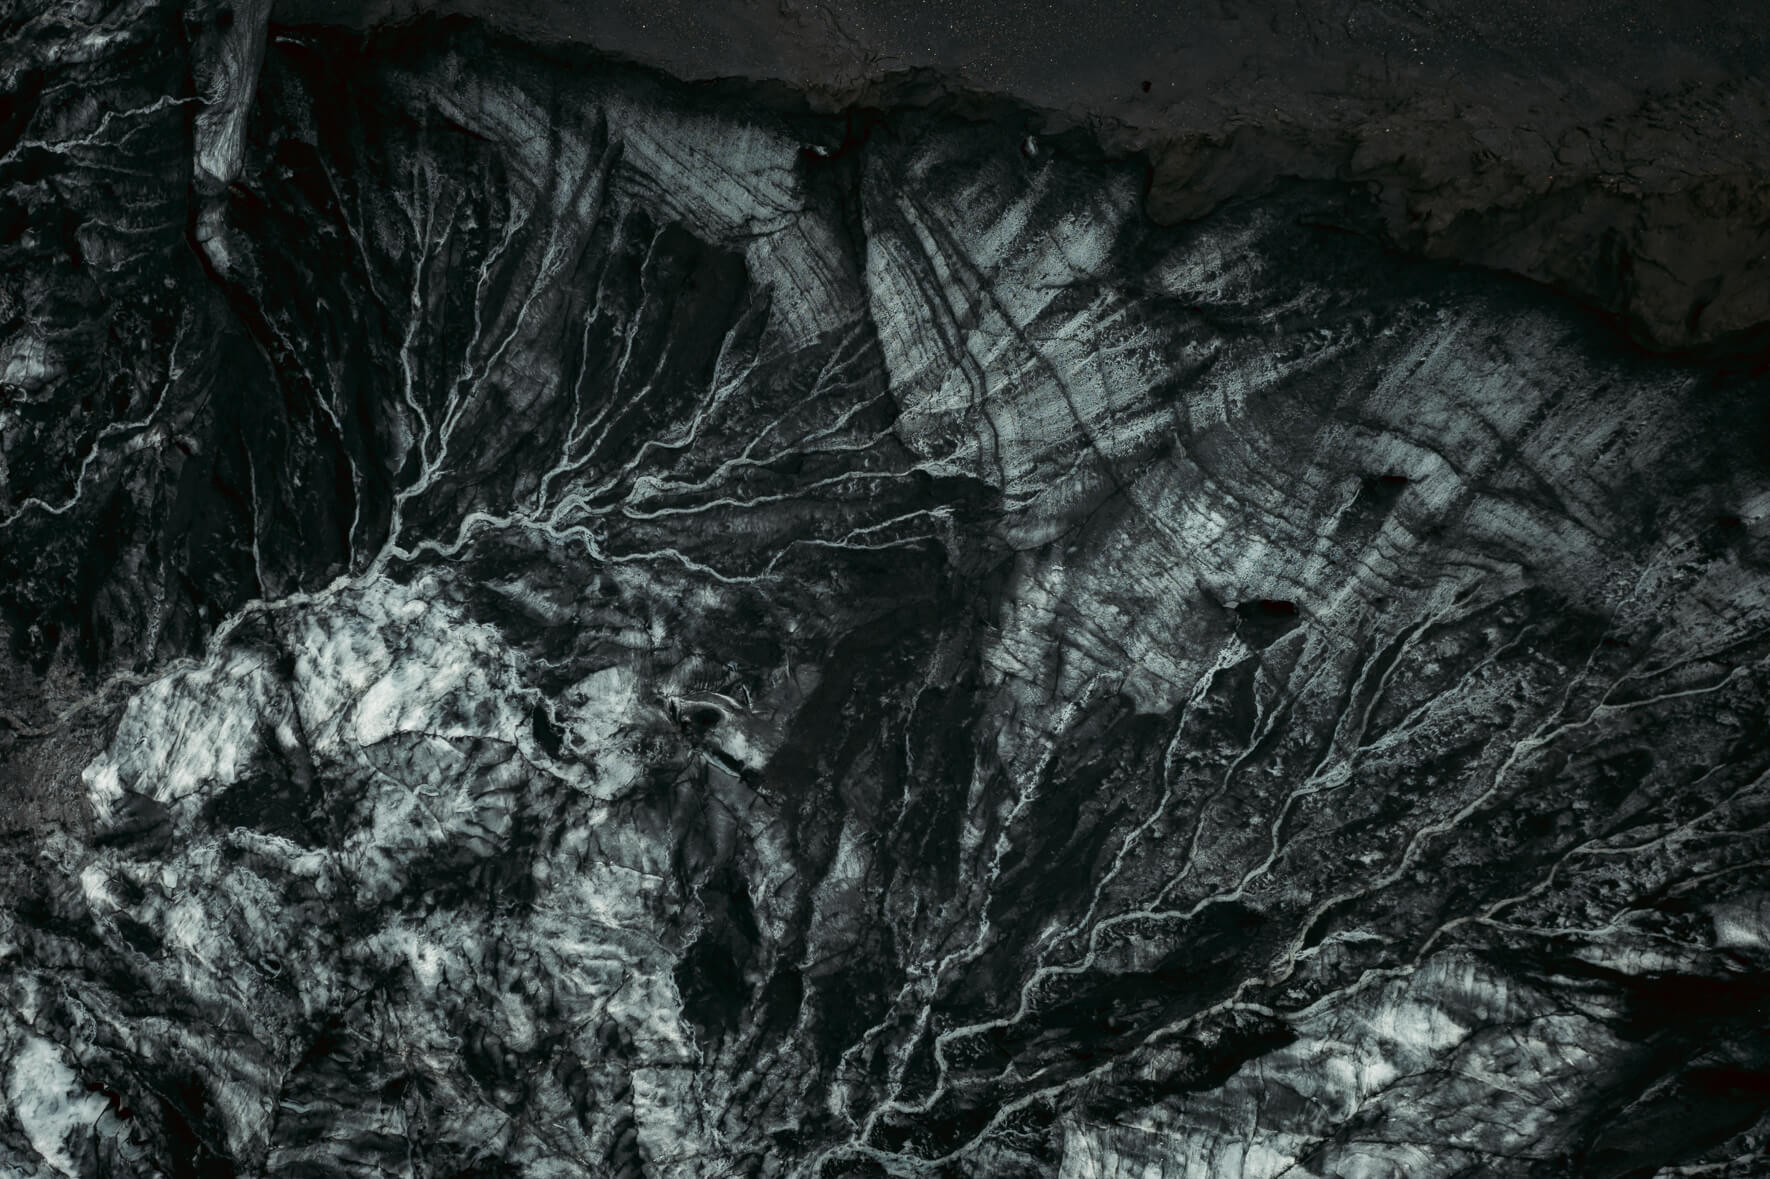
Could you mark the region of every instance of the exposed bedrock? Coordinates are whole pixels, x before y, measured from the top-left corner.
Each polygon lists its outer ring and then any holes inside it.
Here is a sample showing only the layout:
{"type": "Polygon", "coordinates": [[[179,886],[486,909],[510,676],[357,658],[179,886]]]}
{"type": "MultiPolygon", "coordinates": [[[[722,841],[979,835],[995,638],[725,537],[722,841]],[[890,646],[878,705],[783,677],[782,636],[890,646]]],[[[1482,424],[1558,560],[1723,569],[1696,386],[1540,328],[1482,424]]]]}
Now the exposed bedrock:
{"type": "Polygon", "coordinates": [[[367,35],[273,23],[259,49],[241,41],[263,10],[173,10],[147,2],[5,16],[0,273],[0,606],[11,634],[0,695],[4,904],[0,942],[0,1167],[23,1176],[1354,1176],[1760,1174],[1770,1130],[1770,663],[1770,391],[1752,357],[1669,357],[1635,348],[1600,314],[1515,277],[1406,256],[1351,232],[1383,209],[1337,180],[1285,180],[1171,226],[1147,217],[1147,169],[1014,107],[971,120],[946,107],[828,117],[757,86],[701,86],[513,41],[478,24],[424,22],[367,35]]]}

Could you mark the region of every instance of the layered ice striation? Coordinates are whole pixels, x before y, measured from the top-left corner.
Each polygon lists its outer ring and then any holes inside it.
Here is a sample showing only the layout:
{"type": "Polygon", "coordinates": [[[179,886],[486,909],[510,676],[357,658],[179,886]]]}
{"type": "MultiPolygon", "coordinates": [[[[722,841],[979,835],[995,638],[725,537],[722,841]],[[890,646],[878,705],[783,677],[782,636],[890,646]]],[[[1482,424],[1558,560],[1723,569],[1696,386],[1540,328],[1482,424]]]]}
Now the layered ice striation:
{"type": "Polygon", "coordinates": [[[1770,1106],[1770,727],[1770,429],[1761,374],[1635,355],[1598,321],[1515,280],[1399,259],[1344,231],[1346,191],[1302,185],[1168,229],[1142,216],[1144,172],[1013,120],[904,109],[831,122],[739,86],[684,87],[631,69],[541,56],[455,24],[349,39],[271,26],[263,53],[239,42],[257,10],[188,36],[149,5],[108,9],[110,36],[35,27],[36,82],[5,159],[8,213],[26,227],[6,258],[0,599],[14,637],[5,697],[7,797],[79,790],[83,819],[21,811],[7,840],[0,959],[0,1160],[15,1175],[804,1176],[1597,1176],[1761,1173],[1770,1106]],[[177,63],[197,52],[228,96],[193,115],[177,63]],[[129,96],[93,105],[55,80],[85,68],[129,96]]]}

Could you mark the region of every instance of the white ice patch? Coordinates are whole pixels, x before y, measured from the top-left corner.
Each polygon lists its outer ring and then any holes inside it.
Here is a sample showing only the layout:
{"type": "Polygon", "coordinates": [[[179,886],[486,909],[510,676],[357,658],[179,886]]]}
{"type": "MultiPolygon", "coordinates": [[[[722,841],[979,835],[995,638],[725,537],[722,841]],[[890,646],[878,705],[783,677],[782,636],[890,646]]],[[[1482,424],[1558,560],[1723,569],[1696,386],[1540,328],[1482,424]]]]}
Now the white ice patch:
{"type": "Polygon", "coordinates": [[[34,1150],[56,1170],[70,1178],[80,1173],[72,1144],[88,1133],[108,1104],[102,1095],[85,1093],[59,1047],[42,1038],[26,1035],[23,1045],[14,1056],[7,1084],[8,1102],[34,1150]]]}
{"type": "Polygon", "coordinates": [[[639,697],[639,676],[631,668],[616,666],[602,669],[584,678],[567,690],[564,699],[570,710],[570,729],[587,747],[602,747],[618,732],[639,697]]]}
{"type": "Polygon", "coordinates": [[[175,672],[143,688],[129,701],[111,746],[83,771],[83,782],[99,817],[106,818],[127,789],[166,802],[174,802],[210,784],[236,782],[260,749],[259,718],[278,714],[281,691],[262,652],[233,650],[212,665],[175,672]]]}
{"type": "Polygon", "coordinates": [[[307,614],[290,640],[297,647],[296,676],[304,725],[317,754],[341,756],[405,732],[425,732],[436,736],[493,738],[518,745],[526,730],[526,712],[500,635],[494,629],[463,619],[429,599],[439,591],[428,579],[406,587],[380,580],[352,596],[349,609],[307,614]]]}
{"type": "MultiPolygon", "coordinates": [[[[285,611],[279,630],[295,656],[292,676],[277,669],[277,653],[258,647],[225,648],[204,665],[175,671],[145,687],[129,701],[113,741],[83,772],[87,793],[101,821],[110,820],[130,792],[174,805],[173,822],[183,825],[211,797],[241,780],[266,760],[266,745],[306,752],[324,775],[369,772],[365,752],[402,736],[423,734],[433,748],[404,750],[408,791],[429,791],[459,755],[448,743],[457,740],[497,742],[516,750],[522,763],[544,767],[581,789],[619,792],[640,770],[613,755],[601,780],[581,762],[557,762],[535,744],[531,714],[535,701],[516,658],[497,630],[462,617],[430,579],[409,586],[378,579],[285,611]]],[[[632,673],[617,673],[589,683],[580,719],[591,752],[609,741],[634,693],[632,673]]],[[[401,819],[409,829],[416,804],[408,798],[401,819]]]]}
{"type": "Polygon", "coordinates": [[[15,385],[28,390],[36,390],[56,380],[65,373],[65,365],[44,340],[32,333],[20,332],[0,344],[0,383],[15,385]]]}
{"type": "Polygon", "coordinates": [[[599,670],[577,682],[563,696],[560,712],[571,748],[596,759],[598,778],[604,792],[620,790],[640,776],[644,764],[639,754],[620,739],[623,731],[631,725],[644,701],[638,674],[628,667],[615,666],[599,670]]]}
{"type": "Polygon", "coordinates": [[[1471,956],[1448,952],[1429,961],[1414,973],[1343,994],[1294,1018],[1295,1041],[1245,1064],[1214,1091],[1177,1096],[1119,1115],[1112,1124],[1075,1123],[1066,1135],[1063,1179],[1112,1176],[1126,1179],[1278,1175],[1306,1151],[1315,1150],[1313,1174],[1448,1179],[1479,1157],[1510,1157],[1555,1134],[1583,1077],[1628,1053],[1630,1047],[1590,1016],[1554,1013],[1544,995],[1518,989],[1471,956]],[[1360,1110],[1377,1129],[1373,1134],[1335,1135],[1360,1110]],[[1408,1155],[1412,1140],[1437,1143],[1433,1155],[1408,1155]]]}
{"type": "Polygon", "coordinates": [[[1709,907],[1714,926],[1714,937],[1716,946],[1723,949],[1760,951],[1770,949],[1770,893],[1751,893],[1709,907]]]}

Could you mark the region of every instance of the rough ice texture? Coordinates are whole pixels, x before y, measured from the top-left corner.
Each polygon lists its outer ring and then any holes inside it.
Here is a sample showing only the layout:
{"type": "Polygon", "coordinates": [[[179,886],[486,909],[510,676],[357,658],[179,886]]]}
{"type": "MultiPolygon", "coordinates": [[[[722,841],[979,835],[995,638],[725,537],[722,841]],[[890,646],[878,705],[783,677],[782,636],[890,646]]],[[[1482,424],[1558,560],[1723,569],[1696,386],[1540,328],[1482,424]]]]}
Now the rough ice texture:
{"type": "Polygon", "coordinates": [[[4,680],[5,905],[0,924],[0,1166],[22,1175],[1051,1176],[1754,1175],[1770,1134],[1769,728],[1770,438],[1761,373],[1640,356],[1591,315],[1518,281],[1395,257],[1343,232],[1345,190],[1297,184],[1177,228],[1145,219],[1141,169],[1012,123],[901,109],[860,127],[606,65],[566,64],[452,25],[354,40],[273,27],[240,124],[186,110],[186,59],[218,50],[149,4],[18,32],[7,84],[38,87],[9,130],[5,315],[0,599],[13,640],[4,680]]]}

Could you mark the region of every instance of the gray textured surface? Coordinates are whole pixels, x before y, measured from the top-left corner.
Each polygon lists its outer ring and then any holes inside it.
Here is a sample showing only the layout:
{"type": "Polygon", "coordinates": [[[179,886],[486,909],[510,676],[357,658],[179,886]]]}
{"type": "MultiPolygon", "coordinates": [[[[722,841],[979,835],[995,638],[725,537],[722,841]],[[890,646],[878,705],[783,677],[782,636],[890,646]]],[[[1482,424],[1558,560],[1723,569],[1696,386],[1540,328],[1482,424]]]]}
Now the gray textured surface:
{"type": "Polygon", "coordinates": [[[697,87],[436,24],[362,35],[272,25],[256,79],[250,17],[137,4],[13,21],[0,63],[11,97],[0,175],[0,611],[0,1170],[23,1176],[1113,1177],[1762,1175],[1770,1132],[1770,400],[1759,355],[1716,365],[1643,354],[1596,314],[1514,278],[1387,253],[1362,232],[1371,208],[1346,184],[1290,182],[1171,227],[1145,217],[1146,172],[1010,108],[816,117],[759,87],[697,87]]]}

